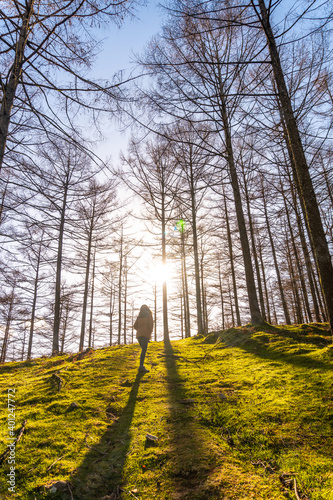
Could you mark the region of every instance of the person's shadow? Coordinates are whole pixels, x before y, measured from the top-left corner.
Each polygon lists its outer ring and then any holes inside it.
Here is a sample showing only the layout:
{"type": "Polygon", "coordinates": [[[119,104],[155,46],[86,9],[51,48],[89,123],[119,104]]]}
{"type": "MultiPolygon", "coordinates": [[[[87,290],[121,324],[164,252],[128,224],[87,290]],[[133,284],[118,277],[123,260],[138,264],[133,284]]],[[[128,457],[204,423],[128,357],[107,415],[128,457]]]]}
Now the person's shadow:
{"type": "MultiPolygon", "coordinates": [[[[121,491],[122,475],[124,466],[132,437],[130,431],[131,423],[133,418],[140,382],[144,374],[138,372],[131,389],[127,403],[118,418],[112,415],[115,420],[110,426],[103,436],[98,444],[91,448],[85,458],[76,471],[76,473],[71,480],[69,486],[71,493],[62,492],[61,499],[89,500],[102,498],[104,495],[113,500],[121,499],[121,491]]],[[[130,381],[122,385],[131,386],[130,381]]],[[[53,499],[61,497],[53,495],[53,499]]],[[[112,414],[112,407],[110,410],[112,414]]]]}
{"type": "Polygon", "coordinates": [[[202,435],[199,434],[194,418],[196,401],[185,387],[186,379],[179,372],[177,364],[178,355],[174,351],[170,341],[164,341],[165,351],[165,361],[167,376],[167,388],[169,404],[171,411],[168,418],[168,433],[170,441],[171,451],[170,459],[173,488],[177,495],[177,498],[207,498],[206,493],[205,486],[211,470],[213,457],[202,435]]]}

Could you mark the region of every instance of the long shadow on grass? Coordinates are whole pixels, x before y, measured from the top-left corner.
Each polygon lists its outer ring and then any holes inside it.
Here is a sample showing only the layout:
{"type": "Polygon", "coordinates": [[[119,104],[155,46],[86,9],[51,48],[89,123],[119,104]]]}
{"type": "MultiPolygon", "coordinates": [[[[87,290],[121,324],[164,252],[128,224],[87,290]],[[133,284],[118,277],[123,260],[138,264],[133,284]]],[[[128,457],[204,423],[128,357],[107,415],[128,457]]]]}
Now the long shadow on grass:
{"type": "MultiPolygon", "coordinates": [[[[132,386],[127,403],[116,421],[111,424],[106,432],[102,437],[99,443],[94,445],[87,454],[71,480],[70,485],[74,500],[97,500],[107,496],[115,500],[122,498],[120,487],[122,480],[122,474],[128,451],[130,446],[131,438],[130,428],[133,417],[141,379],[143,374],[138,373],[132,386]]],[[[50,498],[64,500],[71,499],[70,495],[62,493],[60,496],[50,495],[50,498]]],[[[116,411],[116,405],[111,405],[110,413],[116,411]]],[[[129,382],[122,385],[130,386],[129,382]]]]}
{"type": "MultiPolygon", "coordinates": [[[[313,352],[312,349],[305,349],[301,346],[295,353],[282,352],[274,348],[274,343],[265,345],[265,342],[253,338],[250,339],[239,345],[237,347],[258,357],[266,359],[281,361],[303,368],[312,368],[331,371],[332,369],[331,365],[320,360],[315,359],[305,354],[308,353],[313,352]],[[270,348],[266,346],[270,344],[270,348]]],[[[297,349],[297,344],[288,346],[291,349],[297,349]]],[[[292,334],[290,337],[295,338],[292,334]]]]}
{"type": "Polygon", "coordinates": [[[169,475],[173,480],[176,498],[188,499],[192,500],[206,498],[203,487],[212,468],[212,461],[214,458],[209,454],[209,449],[198,432],[193,423],[194,416],[193,407],[196,403],[189,396],[183,386],[185,380],[180,375],[177,368],[176,361],[177,357],[172,348],[170,342],[165,342],[165,363],[167,371],[167,385],[170,414],[167,419],[169,436],[171,449],[171,455],[169,465],[169,475]]]}

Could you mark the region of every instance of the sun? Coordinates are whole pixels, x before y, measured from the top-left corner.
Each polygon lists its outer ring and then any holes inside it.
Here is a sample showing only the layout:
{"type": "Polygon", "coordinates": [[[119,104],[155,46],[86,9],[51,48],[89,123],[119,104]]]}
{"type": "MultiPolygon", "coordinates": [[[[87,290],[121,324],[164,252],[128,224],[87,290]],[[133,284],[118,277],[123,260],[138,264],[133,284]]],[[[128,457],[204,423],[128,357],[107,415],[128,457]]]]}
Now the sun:
{"type": "Polygon", "coordinates": [[[163,264],[162,262],[158,262],[149,266],[149,273],[152,281],[156,282],[157,283],[166,283],[171,282],[175,275],[175,267],[172,263],[168,262],[167,264],[163,264]]]}

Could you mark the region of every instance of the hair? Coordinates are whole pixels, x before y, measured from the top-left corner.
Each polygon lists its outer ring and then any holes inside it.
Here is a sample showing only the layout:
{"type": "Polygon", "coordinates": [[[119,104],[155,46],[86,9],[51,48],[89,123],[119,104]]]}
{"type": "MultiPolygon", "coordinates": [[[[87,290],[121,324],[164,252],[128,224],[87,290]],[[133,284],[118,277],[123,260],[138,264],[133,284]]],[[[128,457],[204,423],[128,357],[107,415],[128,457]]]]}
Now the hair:
{"type": "Polygon", "coordinates": [[[152,313],[148,306],[144,304],[144,305],[141,306],[140,311],[138,317],[140,318],[152,316],[152,313]]]}

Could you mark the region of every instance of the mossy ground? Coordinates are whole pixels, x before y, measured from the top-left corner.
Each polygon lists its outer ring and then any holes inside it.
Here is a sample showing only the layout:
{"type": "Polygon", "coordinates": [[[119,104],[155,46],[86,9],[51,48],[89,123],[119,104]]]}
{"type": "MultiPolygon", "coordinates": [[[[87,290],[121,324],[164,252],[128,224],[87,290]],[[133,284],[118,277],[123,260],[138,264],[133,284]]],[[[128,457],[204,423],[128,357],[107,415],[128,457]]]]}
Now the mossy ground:
{"type": "Polygon", "coordinates": [[[150,343],[146,363],[151,373],[137,375],[139,345],[107,348],[89,352],[84,356],[64,356],[38,359],[28,362],[5,364],[0,371],[1,405],[1,424],[0,455],[7,445],[7,387],[16,388],[16,430],[26,418],[26,430],[16,448],[16,494],[9,493],[7,484],[8,462],[4,460],[0,482],[0,498],[83,500],[145,499],[150,500],[262,499],[273,500],[297,497],[289,486],[291,478],[296,478],[299,496],[313,500],[333,500],[333,373],[333,349],[325,325],[313,324],[288,327],[258,327],[248,326],[175,342],[168,346],[155,342],[150,343]],[[50,493],[46,487],[59,480],[68,481],[67,489],[59,493],[50,493]],[[61,377],[63,384],[60,392],[50,378],[55,373],[61,377]],[[146,441],[147,433],[158,437],[156,444],[146,441]],[[73,402],[78,403],[76,408],[68,409],[73,402]]]}

